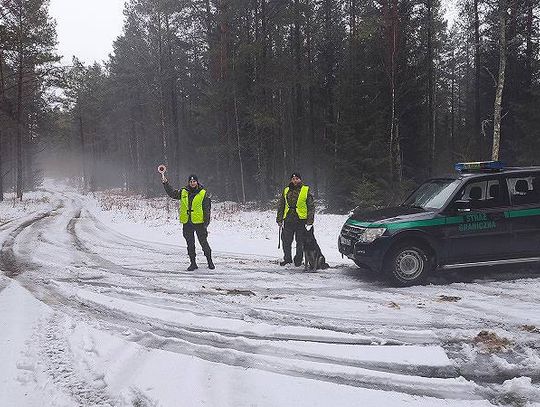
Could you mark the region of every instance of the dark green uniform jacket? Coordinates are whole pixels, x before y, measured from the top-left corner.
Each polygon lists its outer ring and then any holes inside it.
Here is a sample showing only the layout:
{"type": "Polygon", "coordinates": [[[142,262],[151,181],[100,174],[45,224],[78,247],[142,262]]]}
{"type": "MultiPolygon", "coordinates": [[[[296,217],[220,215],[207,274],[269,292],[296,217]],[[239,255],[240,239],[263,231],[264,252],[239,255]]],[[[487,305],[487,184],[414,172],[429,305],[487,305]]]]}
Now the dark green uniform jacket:
{"type": "MultiPolygon", "coordinates": [[[[289,190],[287,196],[287,200],[290,208],[296,207],[296,205],[299,196],[300,190],[303,185],[302,183],[295,187],[291,182],[289,185],[289,190]]],[[[315,212],[315,207],[313,195],[311,193],[311,187],[307,197],[307,203],[308,213],[306,221],[306,224],[309,225],[313,224],[314,220],[315,212]]],[[[277,223],[282,222],[285,208],[285,198],[282,193],[279,202],[277,214],[277,223]]],[[[299,218],[297,213],[295,209],[290,209],[285,220],[286,223],[293,222],[298,222],[299,218]]]]}

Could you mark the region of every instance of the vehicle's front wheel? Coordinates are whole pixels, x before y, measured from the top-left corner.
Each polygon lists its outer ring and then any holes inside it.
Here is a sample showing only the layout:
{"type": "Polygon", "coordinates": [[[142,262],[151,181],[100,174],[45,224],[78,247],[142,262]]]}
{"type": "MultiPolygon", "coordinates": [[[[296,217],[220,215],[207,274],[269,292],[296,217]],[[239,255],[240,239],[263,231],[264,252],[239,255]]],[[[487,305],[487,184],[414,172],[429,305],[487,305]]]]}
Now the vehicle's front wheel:
{"type": "Polygon", "coordinates": [[[395,248],[390,252],[385,261],[384,268],[385,273],[390,280],[394,283],[401,286],[409,286],[422,283],[432,267],[432,263],[428,255],[427,251],[418,245],[412,244],[406,244],[395,248]]]}

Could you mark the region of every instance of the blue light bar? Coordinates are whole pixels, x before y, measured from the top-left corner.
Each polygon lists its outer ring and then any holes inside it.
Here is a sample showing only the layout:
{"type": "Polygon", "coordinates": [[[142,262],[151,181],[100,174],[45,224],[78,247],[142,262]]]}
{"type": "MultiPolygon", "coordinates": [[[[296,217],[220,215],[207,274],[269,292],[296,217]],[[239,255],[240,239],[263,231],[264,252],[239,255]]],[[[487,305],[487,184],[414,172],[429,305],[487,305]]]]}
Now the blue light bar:
{"type": "Polygon", "coordinates": [[[486,172],[503,170],[505,168],[504,164],[500,161],[484,161],[480,162],[456,163],[455,166],[455,170],[459,172],[481,172],[486,171],[486,172]]]}

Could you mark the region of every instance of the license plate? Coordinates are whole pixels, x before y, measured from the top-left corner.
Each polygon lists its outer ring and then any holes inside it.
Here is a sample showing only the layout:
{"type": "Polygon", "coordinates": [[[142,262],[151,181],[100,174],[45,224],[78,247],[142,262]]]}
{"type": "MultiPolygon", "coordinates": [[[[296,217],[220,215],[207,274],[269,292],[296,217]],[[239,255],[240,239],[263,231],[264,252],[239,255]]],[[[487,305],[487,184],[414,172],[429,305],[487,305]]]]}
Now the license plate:
{"type": "Polygon", "coordinates": [[[340,243],[344,245],[351,246],[351,240],[343,237],[340,237],[340,243]]]}

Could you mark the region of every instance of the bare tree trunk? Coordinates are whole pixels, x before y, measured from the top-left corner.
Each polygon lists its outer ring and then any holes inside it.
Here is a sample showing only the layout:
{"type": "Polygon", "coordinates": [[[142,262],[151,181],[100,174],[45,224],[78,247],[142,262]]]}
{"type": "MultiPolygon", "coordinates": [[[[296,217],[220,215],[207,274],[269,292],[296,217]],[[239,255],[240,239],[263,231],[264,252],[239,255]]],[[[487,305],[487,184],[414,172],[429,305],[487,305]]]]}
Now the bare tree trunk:
{"type": "Polygon", "coordinates": [[[337,171],[337,158],[339,145],[338,134],[335,124],[336,120],[336,110],[334,104],[334,88],[335,84],[334,71],[335,62],[334,45],[332,39],[332,6],[334,3],[330,0],[324,0],[323,4],[324,12],[324,50],[323,54],[324,74],[324,79],[325,83],[324,90],[326,109],[326,121],[324,131],[324,137],[327,142],[332,142],[334,151],[333,162],[333,169],[335,175],[337,171]]]}
{"type": "Polygon", "coordinates": [[[356,28],[357,22],[357,0],[349,0],[349,8],[350,6],[349,14],[350,36],[350,44],[351,48],[357,37],[357,26],[356,28]]]}
{"type": "Polygon", "coordinates": [[[433,174],[435,164],[436,142],[435,115],[434,98],[435,100],[435,80],[434,67],[433,44],[433,23],[432,0],[427,0],[428,36],[427,40],[428,56],[428,115],[429,113],[428,129],[430,152],[428,171],[428,177],[433,174]]]}
{"type": "Polygon", "coordinates": [[[278,104],[280,124],[279,127],[281,145],[282,157],[282,179],[287,179],[288,159],[286,144],[285,127],[285,119],[284,114],[285,108],[283,98],[283,90],[280,88],[278,91],[278,104]]]}
{"type": "Polygon", "coordinates": [[[97,166],[96,138],[95,132],[89,131],[89,140],[91,154],[90,165],[90,170],[89,189],[91,192],[95,192],[97,188],[96,170],[97,166]]]}
{"type": "Polygon", "coordinates": [[[309,82],[308,95],[309,117],[310,150],[311,154],[312,179],[311,183],[313,186],[313,194],[315,198],[318,198],[319,190],[318,169],[319,157],[315,131],[314,97],[314,88],[313,81],[314,83],[313,63],[314,65],[312,48],[313,46],[313,16],[311,11],[306,24],[307,26],[307,58],[309,82]]]}
{"type": "Polygon", "coordinates": [[[401,156],[399,142],[398,122],[396,108],[396,72],[397,68],[396,64],[397,50],[397,26],[398,20],[396,0],[392,0],[391,9],[387,13],[387,24],[390,24],[389,36],[390,44],[390,80],[391,102],[390,135],[389,133],[389,165],[391,182],[400,181],[401,167],[401,156]]]}
{"type": "Polygon", "coordinates": [[[294,52],[295,74],[294,99],[294,129],[291,142],[292,148],[291,152],[294,166],[298,166],[298,162],[302,163],[303,137],[304,133],[303,118],[303,96],[301,80],[302,72],[302,63],[301,42],[302,44],[300,21],[300,0],[294,0],[294,52]]]}
{"type": "Polygon", "coordinates": [[[502,99],[504,87],[506,62],[506,34],[507,4],[506,0],[499,0],[500,35],[499,44],[500,55],[499,66],[499,71],[494,106],[494,124],[493,137],[492,160],[498,160],[499,156],[501,133],[500,129],[501,125],[501,121],[502,99]]]}
{"type": "Polygon", "coordinates": [[[240,177],[242,197],[242,203],[246,203],[246,200],[244,174],[243,162],[241,150],[240,127],[239,120],[236,85],[236,59],[233,53],[232,63],[233,77],[233,98],[234,112],[235,126],[237,146],[238,162],[239,160],[240,177]]]}
{"type": "Polygon", "coordinates": [[[165,110],[164,89],[165,85],[164,82],[163,43],[162,24],[162,20],[161,11],[158,11],[157,21],[158,27],[158,47],[159,85],[159,92],[160,106],[159,110],[160,114],[160,124],[161,146],[162,159],[164,160],[165,165],[168,165],[167,152],[167,137],[165,123],[165,110]]]}
{"type": "Polygon", "coordinates": [[[233,95],[234,99],[234,104],[235,124],[237,140],[237,150],[239,163],[241,183],[242,199],[242,203],[246,202],[244,175],[243,163],[241,151],[240,129],[239,125],[239,121],[237,101],[236,90],[233,95]]]}
{"type": "MultiPolygon", "coordinates": [[[[2,137],[2,133],[0,130],[0,201],[1,203],[4,199],[4,195],[3,178],[4,177],[3,170],[2,160],[3,160],[2,150],[3,142],[2,137]]],[[[1,64],[1,59],[0,62],[1,64]]]]}
{"type": "Polygon", "coordinates": [[[219,0],[216,5],[218,15],[219,37],[219,86],[220,91],[219,104],[219,131],[223,141],[224,154],[222,153],[224,165],[224,169],[222,173],[224,180],[224,195],[226,199],[233,200],[236,195],[238,201],[237,191],[233,189],[233,181],[232,172],[235,148],[231,141],[231,103],[230,95],[225,92],[227,81],[231,79],[229,73],[230,39],[228,15],[229,5],[229,0],[219,0]]]}
{"type": "Polygon", "coordinates": [[[137,173],[136,157],[137,153],[137,140],[135,124],[133,118],[129,119],[130,130],[128,133],[127,141],[129,146],[128,163],[126,167],[127,171],[126,176],[127,186],[127,190],[131,191],[135,190],[136,186],[137,173]]]}
{"type": "MultiPolygon", "coordinates": [[[[3,180],[4,176],[3,171],[3,152],[2,148],[3,146],[2,133],[0,130],[0,202],[4,201],[4,187],[3,180]]],[[[0,107],[4,104],[4,100],[5,94],[4,96],[5,88],[3,68],[3,56],[2,49],[0,49],[0,107]]]]}
{"type": "MultiPolygon", "coordinates": [[[[271,102],[265,86],[266,74],[268,67],[267,59],[268,49],[267,17],[266,12],[266,4],[267,0],[260,0],[260,9],[256,15],[257,20],[255,24],[256,28],[255,35],[256,35],[255,42],[261,46],[261,54],[257,61],[255,78],[257,90],[259,97],[259,108],[271,110],[271,102]]],[[[272,171],[270,162],[275,162],[275,154],[273,154],[274,147],[272,142],[273,138],[266,125],[261,127],[257,124],[256,129],[256,136],[257,150],[256,154],[257,162],[257,174],[256,178],[257,184],[257,197],[261,202],[267,199],[272,171]]]]}
{"type": "Polygon", "coordinates": [[[177,76],[173,57],[170,24],[168,15],[165,15],[166,33],[167,46],[168,66],[169,83],[170,91],[171,115],[173,130],[171,145],[174,141],[176,148],[176,169],[178,180],[180,176],[181,162],[182,142],[180,134],[178,112],[177,76]]]}
{"type": "Polygon", "coordinates": [[[533,35],[533,4],[534,0],[527,0],[526,35],[526,76],[525,83],[528,91],[531,89],[533,74],[534,52],[532,39],[533,35]]]}
{"type": "Polygon", "coordinates": [[[456,72],[456,68],[455,51],[452,54],[452,60],[451,83],[451,121],[450,144],[450,160],[452,164],[455,160],[455,94],[456,72]]]}
{"type": "Polygon", "coordinates": [[[481,70],[480,61],[480,36],[479,19],[478,0],[474,0],[474,50],[475,72],[474,95],[474,136],[475,144],[477,144],[477,151],[480,160],[482,157],[483,145],[482,141],[480,101],[480,74],[481,70]]]}
{"type": "Polygon", "coordinates": [[[19,36],[18,65],[17,69],[18,73],[17,86],[17,104],[16,123],[17,127],[16,134],[16,197],[21,200],[23,196],[23,164],[22,160],[23,156],[22,149],[23,129],[22,116],[22,103],[23,81],[23,66],[22,43],[22,9],[19,14],[19,24],[20,22],[19,31],[20,29],[19,36]]]}
{"type": "Polygon", "coordinates": [[[81,147],[81,155],[82,177],[82,186],[83,192],[86,192],[88,187],[88,183],[86,163],[86,154],[85,137],[83,125],[82,114],[79,110],[79,115],[78,119],[79,123],[79,131],[81,147]]]}

